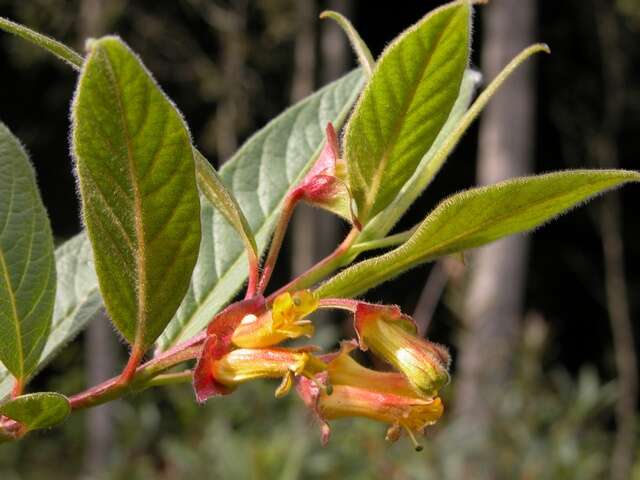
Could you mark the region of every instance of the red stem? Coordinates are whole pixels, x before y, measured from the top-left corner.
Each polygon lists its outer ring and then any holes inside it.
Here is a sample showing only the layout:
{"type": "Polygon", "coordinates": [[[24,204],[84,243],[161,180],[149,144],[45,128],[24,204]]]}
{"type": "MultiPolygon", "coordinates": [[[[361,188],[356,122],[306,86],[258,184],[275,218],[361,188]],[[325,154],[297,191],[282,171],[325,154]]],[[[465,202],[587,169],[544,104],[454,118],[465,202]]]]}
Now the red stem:
{"type": "Polygon", "coordinates": [[[159,374],[175,365],[198,357],[201,350],[201,344],[206,337],[206,332],[202,333],[165,352],[136,368],[128,383],[122,383],[122,374],[69,398],[72,410],[77,410],[91,407],[119,397],[129,391],[134,391],[159,374]]]}
{"type": "Polygon", "coordinates": [[[269,282],[272,274],[282,246],[288,225],[296,205],[302,197],[302,190],[295,189],[288,194],[285,200],[281,214],[272,239],[268,255],[263,267],[263,271],[257,289],[257,293],[263,293],[269,282]]]}
{"type": "Polygon", "coordinates": [[[125,385],[129,384],[135,375],[138,367],[140,364],[144,355],[144,351],[136,343],[134,345],[127,363],[120,375],[118,379],[118,383],[125,385]]]}
{"type": "Polygon", "coordinates": [[[247,289],[245,299],[249,299],[255,296],[257,290],[259,279],[259,261],[257,255],[251,250],[247,250],[248,257],[249,269],[249,273],[247,289]]]}
{"type": "Polygon", "coordinates": [[[23,387],[24,387],[23,383],[20,379],[16,378],[15,381],[11,394],[11,398],[15,398],[21,395],[23,391],[23,387]]]}
{"type": "Polygon", "coordinates": [[[324,299],[320,299],[319,303],[319,307],[329,309],[337,309],[346,310],[355,313],[357,306],[360,302],[356,300],[343,298],[328,298],[324,299]]]}
{"type": "Polygon", "coordinates": [[[288,291],[293,291],[302,288],[306,288],[312,285],[337,269],[340,265],[341,257],[348,251],[360,232],[354,227],[340,245],[330,254],[308,270],[296,278],[267,297],[266,301],[269,305],[279,295],[288,291]]]}

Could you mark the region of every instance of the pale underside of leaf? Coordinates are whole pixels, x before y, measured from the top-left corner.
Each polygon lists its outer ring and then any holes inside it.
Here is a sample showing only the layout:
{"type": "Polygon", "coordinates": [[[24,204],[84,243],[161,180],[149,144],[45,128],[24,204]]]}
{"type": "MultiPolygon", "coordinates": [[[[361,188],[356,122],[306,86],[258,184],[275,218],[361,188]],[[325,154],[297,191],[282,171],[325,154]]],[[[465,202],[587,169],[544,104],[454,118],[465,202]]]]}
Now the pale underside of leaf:
{"type": "Polygon", "coordinates": [[[499,184],[474,189],[454,195],[441,203],[423,222],[405,244],[381,256],[366,260],[346,269],[319,287],[318,292],[321,297],[357,296],[415,266],[442,256],[477,247],[511,234],[528,231],[600,193],[628,182],[640,182],[640,173],[620,170],[575,170],[510,180],[499,184]]]}
{"type": "MultiPolygon", "coordinates": [[[[286,192],[303,178],[305,172],[317,157],[323,145],[325,124],[332,122],[339,128],[363,85],[363,77],[360,70],[356,70],[285,111],[247,141],[244,145],[220,170],[220,177],[243,211],[255,237],[259,252],[263,252],[271,234],[286,192]]],[[[188,339],[205,328],[213,316],[231,300],[245,282],[247,269],[246,256],[234,231],[224,217],[208,202],[203,202],[201,216],[203,234],[198,262],[194,271],[190,289],[176,315],[157,343],[163,350],[180,341],[188,339]]]]}
{"type": "Polygon", "coordinates": [[[22,383],[36,366],[50,327],[55,291],[55,268],[53,256],[53,242],[48,217],[40,198],[35,179],[35,174],[26,154],[17,140],[1,122],[0,125],[0,360],[22,383]]]}

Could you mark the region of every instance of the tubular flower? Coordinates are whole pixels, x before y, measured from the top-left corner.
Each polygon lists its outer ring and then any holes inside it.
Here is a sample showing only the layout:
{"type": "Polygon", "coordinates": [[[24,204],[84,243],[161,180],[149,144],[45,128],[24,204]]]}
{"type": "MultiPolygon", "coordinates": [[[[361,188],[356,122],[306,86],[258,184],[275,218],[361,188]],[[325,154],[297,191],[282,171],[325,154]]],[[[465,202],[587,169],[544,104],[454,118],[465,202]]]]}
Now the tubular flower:
{"type": "Polygon", "coordinates": [[[342,217],[360,229],[361,227],[352,208],[351,194],[346,181],[346,162],[340,157],[338,139],[333,125],[328,123],[326,129],[327,141],[316,162],[301,182],[290,194],[302,199],[309,203],[328,210],[342,217]]]}
{"type": "Polygon", "coordinates": [[[280,295],[274,300],[272,309],[259,316],[251,314],[244,317],[233,333],[232,341],[236,346],[244,348],[262,348],[275,345],[285,340],[305,336],[309,337],[313,335],[314,329],[311,321],[302,318],[318,308],[318,297],[309,290],[304,290],[291,294],[287,292],[280,295]]]}
{"type": "Polygon", "coordinates": [[[353,387],[375,390],[381,393],[389,393],[397,395],[412,397],[416,395],[414,388],[410,385],[406,378],[403,374],[395,372],[381,372],[369,369],[361,365],[351,357],[350,352],[357,348],[357,342],[353,340],[348,341],[343,341],[339,352],[332,354],[324,355],[320,357],[324,362],[327,362],[327,370],[331,385],[345,385],[353,387]]]}
{"type": "Polygon", "coordinates": [[[226,355],[232,348],[231,338],[235,330],[246,316],[260,314],[265,311],[265,299],[261,296],[257,296],[250,299],[232,304],[214,317],[207,329],[207,336],[200,356],[194,369],[193,384],[197,401],[202,403],[212,396],[223,395],[230,393],[230,389],[215,380],[211,373],[211,364],[226,355]]]}
{"type": "Polygon", "coordinates": [[[360,302],[356,308],[355,317],[355,328],[358,335],[361,350],[371,349],[373,353],[385,360],[405,375],[415,390],[426,397],[436,397],[439,389],[448,383],[449,379],[448,369],[450,362],[450,357],[446,348],[417,336],[415,324],[411,318],[402,314],[397,306],[387,306],[377,305],[360,302]]]}
{"type": "Polygon", "coordinates": [[[329,420],[351,417],[363,417],[389,424],[386,439],[395,442],[404,428],[417,450],[421,449],[415,438],[415,433],[422,433],[426,427],[435,423],[443,414],[443,405],[439,397],[433,398],[424,398],[416,394],[403,375],[398,373],[379,372],[363,367],[349,356],[349,351],[355,347],[352,343],[345,343],[338,354],[322,357],[323,361],[328,361],[326,372],[316,377],[315,382],[306,378],[298,378],[297,391],[307,406],[311,409],[321,426],[321,436],[323,445],[327,444],[330,433],[329,420]],[[318,385],[332,384],[331,394],[318,385]]]}
{"type": "Polygon", "coordinates": [[[255,379],[266,378],[283,378],[282,382],[276,391],[276,397],[280,397],[286,394],[291,388],[294,377],[301,375],[311,378],[325,367],[323,363],[314,358],[307,349],[298,349],[271,348],[267,349],[235,349],[210,365],[211,374],[216,381],[230,389],[235,388],[238,384],[255,379]]]}

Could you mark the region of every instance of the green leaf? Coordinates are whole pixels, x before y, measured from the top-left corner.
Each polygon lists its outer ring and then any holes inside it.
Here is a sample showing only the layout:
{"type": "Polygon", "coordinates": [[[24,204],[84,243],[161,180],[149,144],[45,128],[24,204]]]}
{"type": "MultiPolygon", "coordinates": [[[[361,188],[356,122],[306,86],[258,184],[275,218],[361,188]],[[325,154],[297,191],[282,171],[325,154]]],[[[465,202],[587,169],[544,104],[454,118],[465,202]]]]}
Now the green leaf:
{"type": "Polygon", "coordinates": [[[0,122],[0,360],[22,385],[26,378],[35,368],[49,332],[54,301],[56,276],[53,255],[53,241],[48,218],[37,188],[34,171],[25,152],[18,141],[4,125],[0,122]]]}
{"type": "MultiPolygon", "coordinates": [[[[271,234],[287,191],[299,181],[318,156],[325,138],[324,130],[329,121],[339,129],[364,83],[361,71],[357,70],[331,84],[282,113],[248,140],[238,152],[219,170],[220,177],[244,212],[257,241],[259,252],[263,252],[271,234]]],[[[165,349],[200,332],[210,322],[211,318],[233,298],[246,279],[247,265],[242,245],[226,220],[209,202],[203,200],[201,217],[203,232],[198,263],[194,271],[190,290],[173,320],[158,341],[159,349],[165,349]]]]}
{"type": "Polygon", "coordinates": [[[328,9],[320,14],[320,18],[323,19],[329,18],[335,21],[340,26],[347,36],[362,68],[367,77],[371,77],[373,70],[375,67],[375,62],[369,49],[349,20],[339,13],[328,9]]]}
{"type": "Polygon", "coordinates": [[[0,405],[0,414],[8,417],[20,423],[29,431],[39,429],[49,428],[58,424],[65,420],[71,411],[70,404],[67,398],[61,394],[49,392],[43,392],[24,395],[11,400],[4,404],[0,405]]]}
{"type": "Polygon", "coordinates": [[[49,52],[70,65],[77,70],[81,69],[83,61],[82,56],[67,46],[47,36],[37,32],[27,27],[2,17],[0,17],[0,29],[17,36],[49,52]]]}
{"type": "Polygon", "coordinates": [[[199,190],[210,203],[215,206],[218,210],[235,229],[245,245],[247,250],[257,257],[257,247],[254,236],[243,212],[234,197],[229,192],[213,167],[203,155],[198,150],[194,148],[194,156],[196,164],[196,171],[199,190]]]}
{"type": "Polygon", "coordinates": [[[457,1],[434,10],[392,42],[379,59],[370,81],[363,93],[348,124],[345,136],[345,150],[349,182],[358,210],[358,217],[363,226],[373,216],[383,210],[393,199],[416,169],[422,157],[428,150],[446,121],[457,97],[468,60],[470,35],[470,7],[468,3],[457,1]]]}
{"type": "Polygon", "coordinates": [[[365,227],[358,238],[359,242],[382,238],[389,233],[397,222],[424,191],[444,163],[434,166],[434,161],[436,154],[455,129],[460,123],[470,104],[481,77],[478,72],[468,69],[465,73],[457,99],[446,122],[439,133],[428,152],[424,155],[412,177],[402,187],[392,202],[381,212],[373,218],[365,227]]]}
{"type": "MultiPolygon", "coordinates": [[[[102,301],[95,272],[90,242],[84,232],[60,245],[55,252],[57,279],[56,296],[52,322],[50,331],[36,368],[30,376],[34,375],[51,361],[62,348],[75,337],[98,312],[102,311],[102,301]]],[[[7,370],[0,368],[0,399],[4,398],[10,391],[12,387],[12,378],[7,370]]]]}
{"type": "Polygon", "coordinates": [[[346,269],[318,288],[321,297],[356,296],[377,285],[382,283],[415,266],[442,256],[474,248],[515,233],[528,231],[541,225],[556,216],[602,192],[629,182],[640,182],[640,172],[618,170],[573,170],[515,179],[485,187],[472,189],[452,196],[445,200],[423,221],[415,232],[405,244],[384,255],[366,260],[346,269]]]}
{"type": "Polygon", "coordinates": [[[112,321],[125,338],[141,351],[150,346],[165,328],[185,295],[197,257],[200,238],[199,203],[191,141],[188,131],[178,111],[162,92],[139,60],[119,38],[106,37],[90,43],[90,51],[82,70],[72,110],[73,128],[72,136],[83,207],[83,217],[92,246],[101,293],[112,321]]]}

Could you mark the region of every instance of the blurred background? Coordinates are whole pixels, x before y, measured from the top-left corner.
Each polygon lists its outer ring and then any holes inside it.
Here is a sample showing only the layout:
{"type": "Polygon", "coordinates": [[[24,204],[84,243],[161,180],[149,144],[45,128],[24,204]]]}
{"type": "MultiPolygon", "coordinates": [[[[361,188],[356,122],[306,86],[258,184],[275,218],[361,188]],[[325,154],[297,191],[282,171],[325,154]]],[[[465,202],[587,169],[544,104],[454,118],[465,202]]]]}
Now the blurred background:
{"type": "MultiPolygon", "coordinates": [[[[384,440],[384,426],[361,420],[336,421],[331,443],[321,449],[318,430],[294,395],[275,402],[272,383],[250,384],[228,397],[197,407],[189,385],[158,389],[73,416],[61,427],[0,448],[0,479],[118,478],[325,479],[450,479],[640,479],[637,352],[640,340],[640,223],[637,219],[640,189],[632,185],[566,215],[530,236],[517,236],[468,254],[465,262],[450,258],[415,270],[367,294],[369,300],[396,303],[414,316],[430,339],[450,346],[453,356],[453,382],[443,391],[448,409],[442,421],[428,432],[423,453],[416,454],[405,440],[389,446],[384,440]]],[[[376,56],[400,32],[443,1],[368,2],[363,0],[178,0],[171,1],[81,0],[0,0],[0,14],[82,49],[85,38],[117,32],[133,47],[185,115],[197,143],[219,167],[249,135],[293,102],[355,67],[354,57],[342,32],[334,24],[318,20],[319,11],[333,9],[348,15],[376,56]]],[[[472,61],[487,82],[524,46],[539,40],[550,44],[553,55],[538,57],[510,79],[460,145],[427,193],[417,202],[398,228],[410,228],[446,195],[464,188],[533,172],[586,167],[640,168],[640,0],[565,0],[559,3],[530,0],[494,0],[477,9],[472,61]]],[[[61,241],[80,231],[79,213],[68,149],[68,110],[77,77],[73,71],[42,52],[2,33],[0,37],[0,117],[29,149],[57,239],[61,241]]],[[[104,319],[98,319],[32,382],[31,388],[71,393],[116,374],[127,353],[104,319]]],[[[345,227],[322,212],[303,208],[296,213],[275,286],[333,249],[345,227]]],[[[330,349],[350,330],[345,317],[325,317],[318,329],[318,343],[330,349]]]]}

